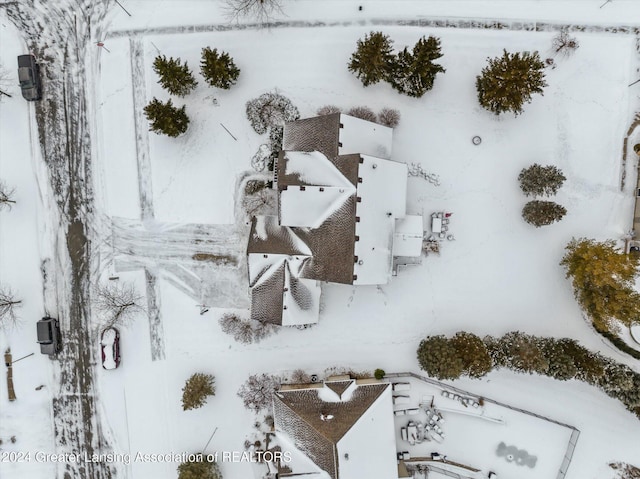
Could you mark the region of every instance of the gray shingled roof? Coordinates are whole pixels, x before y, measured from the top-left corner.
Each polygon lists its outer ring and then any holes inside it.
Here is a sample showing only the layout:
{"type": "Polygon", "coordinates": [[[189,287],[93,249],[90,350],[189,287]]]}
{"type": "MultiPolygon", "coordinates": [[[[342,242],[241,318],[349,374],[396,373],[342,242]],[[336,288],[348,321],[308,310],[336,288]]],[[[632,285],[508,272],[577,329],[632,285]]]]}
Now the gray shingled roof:
{"type": "Polygon", "coordinates": [[[357,386],[348,401],[332,402],[324,402],[318,395],[318,389],[311,389],[279,391],[274,395],[274,418],[276,430],[286,433],[293,441],[296,447],[314,461],[316,465],[327,472],[334,479],[339,479],[337,444],[344,435],[350,430],[390,384],[366,384],[357,386]],[[333,415],[331,420],[321,420],[322,415],[326,416],[333,415]]]}

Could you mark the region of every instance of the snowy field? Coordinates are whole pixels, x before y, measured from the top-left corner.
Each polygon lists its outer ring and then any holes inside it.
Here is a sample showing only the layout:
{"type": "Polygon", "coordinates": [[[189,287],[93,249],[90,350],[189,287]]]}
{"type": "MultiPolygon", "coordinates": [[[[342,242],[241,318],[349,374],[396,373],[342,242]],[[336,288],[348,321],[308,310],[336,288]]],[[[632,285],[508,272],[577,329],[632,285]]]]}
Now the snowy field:
{"type": "MultiPolygon", "coordinates": [[[[239,345],[221,332],[217,322],[222,309],[199,315],[194,300],[161,279],[160,293],[167,360],[152,361],[149,354],[149,325],[143,317],[121,332],[122,364],[115,372],[95,367],[101,403],[118,454],[199,452],[216,431],[205,452],[242,450],[255,422],[235,394],[250,373],[284,374],[299,367],[321,375],[326,367],[345,366],[357,370],[416,371],[415,351],[422,336],[464,330],[497,336],[514,329],[542,335],[574,337],[586,346],[638,368],[638,363],[610,348],[586,325],[558,262],[571,236],[619,239],[629,229],[633,204],[634,165],[627,164],[627,189],[620,191],[622,139],[639,104],[638,91],[626,87],[639,76],[635,37],[623,34],[577,33],[581,48],[546,75],[549,86],[518,118],[494,116],[478,107],[473,84],[487,57],[509,50],[538,50],[547,57],[553,33],[358,25],[357,2],[331,2],[332,8],[298,0],[286,10],[290,20],[346,20],[346,26],[252,30],[167,35],[152,33],[118,37],[116,31],[220,22],[203,2],[129,1],[132,18],[114,9],[108,51],[96,49],[101,69],[95,90],[97,113],[97,203],[107,216],[141,219],[141,193],[159,221],[175,223],[233,224],[233,197],[237,176],[249,168],[249,159],[266,137],[254,134],[244,115],[244,102],[274,88],[292,100],[305,118],[323,104],[399,108],[402,120],[394,133],[393,160],[419,164],[441,177],[439,188],[416,178],[409,179],[408,213],[454,212],[450,224],[457,241],[444,243],[441,255],[426,257],[422,266],[404,270],[385,287],[324,286],[320,324],[306,331],[287,330],[253,345],[239,345]],[[169,98],[158,86],[150,64],[157,53],[184,58],[196,72],[203,46],[227,50],[242,70],[238,84],[227,92],[207,88],[200,76],[198,89],[184,100],[192,124],[186,135],[173,140],[135,130],[134,102],[169,98]],[[375,28],[384,31],[400,49],[426,34],[442,39],[444,75],[437,77],[434,89],[419,100],[402,97],[383,84],[364,89],[345,66],[358,38],[375,28]],[[521,221],[520,212],[526,201],[516,182],[519,170],[535,162],[558,165],[568,179],[556,198],[569,212],[561,223],[537,230],[521,221]],[[195,371],[215,374],[217,393],[201,410],[182,412],[180,401],[183,382],[195,371]],[[473,135],[482,136],[481,146],[470,143],[473,135]],[[223,123],[238,140],[234,140],[219,124],[223,123]]],[[[44,309],[39,261],[48,247],[41,244],[43,215],[50,215],[37,152],[29,152],[32,115],[16,89],[14,98],[0,105],[0,177],[17,188],[19,202],[12,212],[0,212],[0,281],[11,284],[24,300],[22,329],[0,336],[0,350],[11,347],[15,358],[36,352],[13,368],[18,402],[8,403],[5,379],[0,380],[0,436],[4,449],[54,452],[49,390],[54,386],[49,360],[37,351],[34,325],[44,309]],[[18,443],[6,444],[15,433],[18,443]]],[[[617,402],[585,384],[495,371],[481,381],[455,381],[458,387],[571,424],[582,431],[567,479],[601,479],[607,477],[606,463],[615,460],[639,463],[640,423],[617,402]]],[[[523,18],[621,25],[640,15],[637,3],[617,0],[600,10],[598,2],[429,2],[430,12],[418,11],[417,2],[364,2],[366,18],[413,18],[416,14],[448,17],[523,18]]],[[[539,430],[565,444],[560,451],[547,451],[547,439],[519,438],[534,425],[508,417],[517,427],[504,434],[506,443],[525,444],[530,451],[543,450],[536,472],[563,455],[566,441],[559,432],[539,430]]],[[[174,479],[177,463],[169,461],[118,463],[119,477],[174,479]]],[[[0,478],[48,479],[56,468],[51,462],[0,464],[0,478]]],[[[0,27],[2,63],[13,68],[14,57],[23,49],[13,28],[0,27]]],[[[222,463],[224,479],[252,478],[249,463],[222,463]]],[[[450,458],[471,464],[483,448],[464,456],[454,443],[450,458]]],[[[122,280],[134,280],[144,290],[142,272],[120,274],[122,280]]],[[[462,432],[467,425],[452,418],[450,426],[462,432]]]]}

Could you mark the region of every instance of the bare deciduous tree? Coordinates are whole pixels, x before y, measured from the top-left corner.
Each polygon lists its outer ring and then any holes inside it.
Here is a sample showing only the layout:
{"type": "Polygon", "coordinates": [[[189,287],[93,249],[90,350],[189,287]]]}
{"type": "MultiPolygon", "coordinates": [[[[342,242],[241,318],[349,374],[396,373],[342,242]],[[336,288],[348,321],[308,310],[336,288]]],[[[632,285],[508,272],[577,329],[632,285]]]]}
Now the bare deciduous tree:
{"type": "Polygon", "coordinates": [[[15,189],[7,185],[4,181],[0,180],[0,210],[6,208],[10,210],[15,202],[14,197],[15,189]]]}
{"type": "Polygon", "coordinates": [[[560,53],[565,56],[569,56],[579,47],[579,43],[575,37],[571,37],[566,30],[563,30],[555,36],[552,43],[555,54],[560,53]]]}
{"type": "Polygon", "coordinates": [[[7,330],[17,325],[20,321],[15,311],[21,304],[21,300],[17,299],[10,287],[0,285],[0,328],[7,330]]]}
{"type": "Polygon", "coordinates": [[[261,410],[265,409],[271,405],[273,393],[279,388],[280,382],[278,378],[264,373],[260,375],[251,375],[246,382],[242,385],[237,394],[243,401],[245,407],[257,413],[261,410]]]}
{"type": "Polygon", "coordinates": [[[242,18],[252,18],[261,23],[266,23],[273,19],[273,16],[280,13],[283,13],[281,0],[225,0],[223,8],[226,16],[231,20],[238,21],[242,18]]]}
{"type": "Polygon", "coordinates": [[[291,377],[291,382],[295,384],[307,384],[311,382],[311,376],[308,374],[302,369],[297,369],[292,372],[291,377]]]}
{"type": "Polygon", "coordinates": [[[121,325],[126,326],[133,318],[137,314],[145,310],[142,303],[143,297],[138,293],[134,284],[130,283],[111,282],[97,286],[94,303],[99,312],[104,316],[106,322],[105,327],[111,327],[115,325],[121,325]]]}
{"type": "Polygon", "coordinates": [[[273,208],[274,194],[271,190],[264,189],[254,194],[245,196],[243,203],[244,208],[249,217],[260,214],[265,214],[268,210],[273,208]]]}

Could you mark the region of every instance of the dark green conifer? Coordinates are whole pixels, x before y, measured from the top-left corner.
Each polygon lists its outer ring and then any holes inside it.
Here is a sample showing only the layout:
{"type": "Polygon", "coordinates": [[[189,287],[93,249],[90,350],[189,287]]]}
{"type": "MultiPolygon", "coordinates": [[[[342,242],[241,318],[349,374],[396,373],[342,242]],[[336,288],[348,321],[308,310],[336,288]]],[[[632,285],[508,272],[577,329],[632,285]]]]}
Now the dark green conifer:
{"type": "Polygon", "coordinates": [[[175,60],[172,56],[168,59],[163,55],[155,58],[153,65],[154,72],[160,76],[158,83],[171,94],[183,97],[193,90],[197,86],[197,82],[194,77],[186,62],[183,64],[179,58],[175,60]]]}
{"type": "Polygon", "coordinates": [[[236,67],[235,63],[228,53],[224,52],[218,53],[217,49],[212,49],[208,47],[202,49],[201,72],[206,81],[210,86],[224,89],[228,89],[236,83],[240,73],[240,69],[236,67]]]}
{"type": "Polygon", "coordinates": [[[186,132],[190,121],[185,111],[184,105],[180,108],[174,107],[170,98],[165,104],[155,98],[143,109],[147,118],[151,123],[151,131],[172,137],[176,137],[186,132]]]}

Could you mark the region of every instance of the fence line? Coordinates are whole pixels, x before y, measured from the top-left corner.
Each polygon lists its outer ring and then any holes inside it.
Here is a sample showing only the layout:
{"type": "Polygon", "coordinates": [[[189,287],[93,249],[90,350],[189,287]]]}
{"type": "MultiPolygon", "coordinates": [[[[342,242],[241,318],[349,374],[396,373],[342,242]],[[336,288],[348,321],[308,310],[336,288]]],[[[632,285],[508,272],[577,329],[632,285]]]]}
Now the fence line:
{"type": "Polygon", "coordinates": [[[411,372],[402,372],[400,373],[393,373],[385,374],[385,379],[395,378],[410,377],[443,389],[451,390],[461,395],[479,400],[479,399],[503,407],[567,428],[572,431],[563,460],[557,475],[555,479],[564,479],[572,459],[573,454],[581,432],[576,427],[524,409],[509,405],[493,399],[477,395],[451,385],[411,372]]]}

